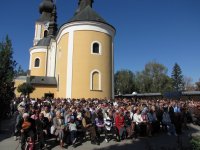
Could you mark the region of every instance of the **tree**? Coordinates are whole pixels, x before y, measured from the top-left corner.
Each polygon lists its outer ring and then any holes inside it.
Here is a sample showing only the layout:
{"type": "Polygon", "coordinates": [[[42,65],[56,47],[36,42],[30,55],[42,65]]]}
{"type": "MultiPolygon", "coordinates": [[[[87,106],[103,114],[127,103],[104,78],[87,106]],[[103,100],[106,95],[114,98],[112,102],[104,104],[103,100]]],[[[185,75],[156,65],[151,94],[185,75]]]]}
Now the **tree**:
{"type": "Polygon", "coordinates": [[[171,80],[167,75],[167,68],[163,65],[154,61],[150,62],[145,65],[145,69],[141,72],[138,72],[136,75],[136,84],[139,91],[140,92],[144,93],[145,92],[162,92],[169,91],[171,88],[171,80]]]}
{"type": "Polygon", "coordinates": [[[184,84],[186,92],[187,91],[194,91],[195,90],[195,86],[192,82],[192,78],[190,77],[183,76],[185,77],[183,78],[184,80],[184,84]]]}
{"type": "Polygon", "coordinates": [[[24,83],[22,84],[17,87],[17,90],[18,92],[23,94],[24,96],[28,96],[29,98],[30,93],[31,93],[36,89],[30,84],[28,83],[24,83]]]}
{"type": "Polygon", "coordinates": [[[115,74],[114,78],[115,86],[115,94],[130,94],[135,91],[135,84],[134,80],[135,76],[133,72],[129,70],[120,70],[122,71],[117,71],[115,74]]]}
{"type": "Polygon", "coordinates": [[[196,91],[200,91],[200,78],[199,81],[195,83],[196,88],[195,89],[196,91]]]}
{"type": "Polygon", "coordinates": [[[0,117],[5,117],[5,115],[8,111],[9,112],[10,107],[10,103],[14,96],[14,84],[13,80],[14,76],[14,71],[16,66],[16,62],[17,61],[13,60],[13,54],[12,43],[8,36],[7,36],[5,40],[5,41],[0,42],[0,86],[0,117]]]}
{"type": "Polygon", "coordinates": [[[21,66],[20,64],[17,70],[15,70],[15,74],[16,78],[18,76],[26,76],[27,75],[27,71],[24,71],[21,66]]]}
{"type": "Polygon", "coordinates": [[[184,90],[184,82],[181,68],[180,67],[176,62],[173,68],[171,77],[172,79],[172,84],[173,88],[175,91],[179,91],[179,92],[184,90]]]}

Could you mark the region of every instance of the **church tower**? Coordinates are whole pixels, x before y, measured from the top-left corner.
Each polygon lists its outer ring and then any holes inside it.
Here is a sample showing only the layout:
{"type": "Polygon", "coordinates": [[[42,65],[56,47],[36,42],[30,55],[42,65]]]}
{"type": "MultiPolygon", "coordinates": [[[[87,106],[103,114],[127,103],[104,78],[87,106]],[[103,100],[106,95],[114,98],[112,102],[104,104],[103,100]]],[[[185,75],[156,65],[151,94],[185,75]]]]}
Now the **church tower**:
{"type": "Polygon", "coordinates": [[[97,13],[93,9],[93,0],[78,0],[78,7],[75,12],[73,17],[62,25],[58,31],[57,26],[57,19],[56,6],[53,0],[42,0],[39,8],[40,14],[40,18],[36,21],[35,28],[35,33],[33,45],[30,49],[29,75],[26,79],[26,81],[35,87],[35,91],[29,95],[33,98],[39,98],[48,96],[58,98],[97,98],[101,99],[106,98],[114,98],[114,52],[113,45],[115,33],[115,28],[107,22],[97,13]]]}
{"type": "Polygon", "coordinates": [[[60,97],[73,98],[114,98],[114,59],[113,44],[115,32],[115,28],[104,20],[104,19],[93,10],[93,0],[79,0],[77,9],[73,17],[61,27],[58,33],[56,38],[57,42],[57,53],[56,68],[56,72],[57,80],[59,77],[58,88],[58,94],[60,97]]]}
{"type": "MultiPolygon", "coordinates": [[[[56,11],[56,7],[52,0],[43,0],[40,5],[39,7],[39,11],[41,15],[39,19],[36,21],[35,28],[35,33],[33,46],[30,50],[30,60],[29,64],[30,76],[47,76],[48,74],[48,68],[47,64],[49,63],[47,58],[49,50],[49,46],[51,41],[55,36],[57,31],[57,26],[56,22],[57,16],[56,11]]],[[[51,75],[54,76],[54,75],[55,74],[51,75]]]]}

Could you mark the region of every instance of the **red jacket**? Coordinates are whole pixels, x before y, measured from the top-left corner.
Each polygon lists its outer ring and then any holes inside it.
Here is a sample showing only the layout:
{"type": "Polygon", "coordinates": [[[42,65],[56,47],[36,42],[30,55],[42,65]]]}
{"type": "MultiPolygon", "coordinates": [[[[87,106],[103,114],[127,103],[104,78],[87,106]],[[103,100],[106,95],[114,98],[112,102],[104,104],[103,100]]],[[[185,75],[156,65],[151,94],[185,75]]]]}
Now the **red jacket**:
{"type": "Polygon", "coordinates": [[[118,129],[119,131],[120,128],[124,127],[124,116],[116,115],[115,120],[115,125],[118,129]]]}

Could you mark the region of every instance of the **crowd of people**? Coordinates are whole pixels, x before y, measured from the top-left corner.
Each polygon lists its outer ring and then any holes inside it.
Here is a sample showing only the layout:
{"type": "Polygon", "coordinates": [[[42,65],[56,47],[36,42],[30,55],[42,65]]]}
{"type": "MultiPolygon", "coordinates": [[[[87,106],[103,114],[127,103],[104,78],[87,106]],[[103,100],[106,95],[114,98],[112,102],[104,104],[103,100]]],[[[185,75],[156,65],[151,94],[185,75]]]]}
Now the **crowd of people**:
{"type": "Polygon", "coordinates": [[[165,99],[153,100],[139,100],[123,98],[107,99],[54,99],[50,98],[42,99],[15,98],[12,103],[12,110],[13,114],[16,114],[15,137],[20,136],[21,142],[21,149],[24,150],[26,141],[29,138],[34,148],[34,146],[36,141],[38,141],[39,148],[43,149],[46,143],[46,139],[54,137],[57,140],[62,148],[66,144],[76,147],[78,142],[82,143],[85,140],[90,140],[91,144],[95,144],[99,145],[101,141],[100,139],[104,138],[105,142],[109,142],[111,140],[115,140],[119,142],[126,139],[137,138],[139,136],[148,136],[150,137],[160,132],[164,132],[170,136],[176,136],[182,133],[183,128],[187,129],[187,123],[193,121],[193,114],[197,114],[200,110],[200,102],[191,100],[186,101],[180,100],[169,100],[165,99]]]}

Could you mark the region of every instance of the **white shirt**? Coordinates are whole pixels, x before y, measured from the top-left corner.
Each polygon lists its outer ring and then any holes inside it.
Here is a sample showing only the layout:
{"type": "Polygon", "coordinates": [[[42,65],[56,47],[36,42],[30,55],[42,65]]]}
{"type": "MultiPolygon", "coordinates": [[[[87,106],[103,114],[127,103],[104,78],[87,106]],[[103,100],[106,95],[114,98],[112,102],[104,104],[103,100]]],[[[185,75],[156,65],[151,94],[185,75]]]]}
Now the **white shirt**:
{"type": "Polygon", "coordinates": [[[137,125],[138,124],[142,122],[143,120],[141,116],[141,114],[139,114],[135,113],[133,117],[134,123],[135,121],[137,125]]]}

